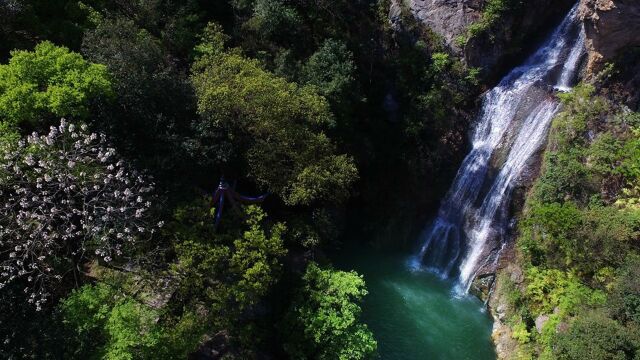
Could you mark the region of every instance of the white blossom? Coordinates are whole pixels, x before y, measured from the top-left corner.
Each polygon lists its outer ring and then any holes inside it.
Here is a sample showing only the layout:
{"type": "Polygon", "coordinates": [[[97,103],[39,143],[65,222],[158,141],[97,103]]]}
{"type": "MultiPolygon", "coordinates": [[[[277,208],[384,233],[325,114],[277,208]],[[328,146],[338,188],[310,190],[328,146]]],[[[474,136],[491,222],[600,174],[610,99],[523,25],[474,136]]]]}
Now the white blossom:
{"type": "Polygon", "coordinates": [[[115,150],[107,146],[105,136],[87,132],[88,128],[84,125],[79,127],[69,124],[63,119],[57,127],[51,127],[47,135],[32,134],[0,153],[0,253],[9,254],[0,258],[0,289],[21,278],[28,281],[29,286],[25,290],[37,310],[44,305],[49,294],[49,288],[63,277],[52,269],[56,259],[63,258],[86,261],[91,253],[108,263],[122,254],[123,244],[146,240],[162,223],[150,226],[145,216],[152,205],[148,195],[154,187],[143,176],[125,166],[124,162],[116,158],[115,150]],[[73,172],[80,167],[82,172],[73,172]]]}

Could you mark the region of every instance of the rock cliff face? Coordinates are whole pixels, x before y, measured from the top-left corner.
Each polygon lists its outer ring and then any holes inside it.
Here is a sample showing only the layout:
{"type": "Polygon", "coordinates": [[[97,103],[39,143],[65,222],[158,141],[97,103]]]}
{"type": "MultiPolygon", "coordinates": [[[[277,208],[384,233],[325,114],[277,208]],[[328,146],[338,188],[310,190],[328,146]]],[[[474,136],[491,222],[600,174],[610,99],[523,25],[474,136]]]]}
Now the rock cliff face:
{"type": "Polygon", "coordinates": [[[495,288],[487,304],[489,310],[494,320],[492,331],[492,339],[495,345],[497,358],[500,360],[510,360],[518,358],[519,344],[514,338],[512,329],[508,323],[508,315],[514,311],[509,304],[507,284],[512,284],[518,287],[523,285],[523,274],[521,269],[515,264],[510,264],[505,268],[500,270],[500,274],[496,281],[495,288]]]}
{"type": "Polygon", "coordinates": [[[471,38],[464,48],[456,42],[456,38],[466,35],[469,25],[481,19],[483,10],[488,0],[391,0],[390,18],[392,25],[396,30],[400,28],[401,16],[403,5],[413,17],[442,37],[445,43],[454,53],[464,57],[469,66],[482,68],[491,80],[496,80],[536,47],[538,41],[544,38],[547,33],[567,12],[576,0],[546,0],[526,1],[505,12],[488,31],[471,38]]]}
{"type": "Polygon", "coordinates": [[[489,76],[496,80],[508,70],[522,62],[524,58],[537,48],[539,44],[567,13],[577,0],[538,0],[522,2],[518,5],[513,5],[512,9],[503,14],[489,30],[470,39],[465,48],[465,59],[470,66],[483,68],[489,76]]]}
{"type": "Polygon", "coordinates": [[[600,69],[605,62],[613,58],[626,48],[632,46],[640,46],[640,1],[636,0],[581,0],[579,11],[584,24],[587,38],[587,48],[589,52],[588,74],[593,74],[600,69]]]}
{"type": "Polygon", "coordinates": [[[416,19],[442,37],[447,45],[457,54],[462,54],[462,48],[455,41],[456,37],[464,34],[468,26],[479,19],[481,15],[481,8],[485,0],[392,0],[390,16],[392,24],[397,24],[401,21],[400,17],[401,7],[403,3],[416,19]]]}

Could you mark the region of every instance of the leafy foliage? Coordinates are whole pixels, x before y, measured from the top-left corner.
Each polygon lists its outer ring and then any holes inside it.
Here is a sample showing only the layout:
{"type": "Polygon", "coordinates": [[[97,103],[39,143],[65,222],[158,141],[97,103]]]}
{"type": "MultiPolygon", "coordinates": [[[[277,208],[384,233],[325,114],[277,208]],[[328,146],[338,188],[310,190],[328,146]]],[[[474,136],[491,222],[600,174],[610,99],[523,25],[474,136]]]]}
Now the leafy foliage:
{"type": "Polygon", "coordinates": [[[640,346],[635,336],[638,289],[636,278],[638,239],[640,215],[635,204],[635,188],[639,178],[636,171],[634,151],[638,137],[633,115],[626,114],[595,93],[595,87],[588,85],[579,85],[572,92],[559,95],[565,107],[554,121],[541,173],[527,201],[527,208],[520,226],[519,247],[523,254],[527,268],[525,292],[516,305],[519,324],[532,323],[536,316],[548,314],[549,319],[540,333],[532,337],[537,353],[544,358],[571,359],[593,358],[612,359],[633,359],[640,346]],[[559,330],[567,327],[570,323],[568,331],[559,330]]]}
{"type": "Polygon", "coordinates": [[[83,119],[88,116],[90,101],[102,96],[108,96],[112,94],[111,80],[104,65],[90,63],[83,59],[81,55],[71,52],[66,47],[59,47],[49,42],[42,42],[36,46],[33,52],[25,51],[12,51],[12,57],[7,65],[0,65],[0,120],[19,125],[43,126],[52,117],[72,117],[83,119]]]}
{"type": "MultiPolygon", "coordinates": [[[[212,53],[204,55],[195,63],[192,78],[198,100],[198,111],[202,118],[195,126],[203,144],[216,139],[231,139],[236,156],[241,156],[248,167],[248,173],[256,182],[282,197],[285,203],[293,205],[300,204],[307,205],[315,201],[342,201],[348,196],[349,186],[357,178],[357,171],[350,156],[335,154],[335,147],[322,130],[333,126],[333,119],[325,99],[318,95],[309,87],[300,87],[262,69],[258,62],[246,58],[236,52],[225,52],[219,49],[212,49],[212,53]]],[[[220,159],[225,163],[229,162],[231,154],[211,149],[202,149],[210,160],[220,159]]]]}
{"type": "Polygon", "coordinates": [[[630,254],[627,259],[619,271],[620,273],[613,287],[610,298],[610,311],[615,318],[625,323],[631,321],[640,324],[640,257],[636,254],[630,254]]]}
{"type": "Polygon", "coordinates": [[[246,29],[262,34],[267,37],[272,37],[281,34],[285,34],[293,32],[300,26],[301,22],[300,16],[295,9],[290,6],[283,0],[255,0],[253,3],[253,16],[243,25],[246,29]]]}
{"type": "MultiPolygon", "coordinates": [[[[0,66],[0,152],[20,155],[0,161],[16,163],[2,170],[14,183],[0,185],[13,206],[0,223],[16,227],[23,200],[28,210],[41,209],[52,218],[40,232],[32,231],[44,218],[28,218],[30,228],[15,231],[25,241],[43,234],[66,236],[47,245],[45,261],[53,276],[66,274],[48,286],[51,303],[63,299],[60,306],[44,306],[36,313],[23,289],[32,286],[27,272],[7,283],[0,293],[0,342],[0,358],[183,358],[198,348],[232,358],[285,357],[284,340],[273,330],[288,310],[305,309],[305,319],[289,319],[299,332],[289,339],[290,349],[310,358],[366,358],[376,351],[372,333],[358,321],[365,283],[356,274],[310,267],[304,280],[299,270],[337,243],[346,220],[365,218],[371,234],[378,234],[377,222],[392,230],[410,227],[377,220],[395,211],[408,224],[438,197],[439,187],[446,186],[463,148],[467,121],[478,87],[477,70],[467,68],[443,47],[440,38],[417,25],[410,36],[397,38],[388,31],[388,2],[357,1],[232,0],[228,1],[108,0],[0,1],[0,47],[0,60],[10,59],[10,49],[36,49],[32,52],[16,50],[9,64],[0,66]],[[221,173],[249,192],[270,191],[263,208],[226,209],[217,228],[209,199],[192,201],[194,192],[209,192],[221,173]],[[134,227],[144,221],[132,210],[148,209],[146,196],[138,203],[136,167],[154,175],[158,192],[169,198],[154,216],[172,218],[150,245],[134,227]],[[72,139],[16,146],[24,133],[45,130],[62,116],[88,124],[72,139]],[[147,276],[168,280],[169,288],[140,289],[147,276]],[[144,266],[134,260],[149,255],[147,245],[165,250],[144,266]],[[124,161],[110,159],[116,153],[98,136],[90,141],[92,131],[105,134],[124,161]],[[64,184],[51,203],[42,201],[42,193],[64,184]],[[104,163],[89,156],[95,147],[111,154],[104,163]],[[363,174],[356,197],[348,203],[359,174],[363,174]],[[14,194],[16,180],[27,193],[14,194]],[[38,171],[54,171],[48,182],[38,171]],[[88,158],[73,158],[86,149],[88,158]],[[37,163],[24,165],[30,155],[37,163]],[[125,186],[116,178],[120,169],[125,186]],[[127,187],[134,197],[124,198],[127,187]],[[325,298],[323,290],[336,293],[325,298]]],[[[10,248],[4,237],[0,253],[0,262],[26,249],[10,248]]]]}
{"type": "Polygon", "coordinates": [[[186,74],[178,69],[175,59],[171,56],[163,43],[148,31],[137,26],[133,21],[118,17],[114,19],[103,19],[97,24],[96,28],[86,33],[83,43],[83,53],[94,62],[105,64],[112,76],[113,88],[117,96],[111,101],[100,105],[105,109],[91,120],[94,127],[112,135],[120,152],[127,156],[136,158],[148,167],[159,171],[185,168],[184,162],[188,159],[182,144],[188,132],[189,124],[195,116],[195,102],[186,74]]]}
{"type": "Polygon", "coordinates": [[[594,205],[584,210],[579,209],[576,205],[569,201],[561,205],[557,203],[545,204],[532,204],[525,223],[525,232],[520,245],[530,256],[534,264],[544,263],[560,267],[572,267],[578,270],[581,275],[590,276],[605,267],[616,267],[622,264],[624,257],[636,238],[640,222],[639,213],[614,208],[594,205]]]}
{"type": "Polygon", "coordinates": [[[328,39],[322,45],[313,55],[311,55],[302,68],[301,81],[303,83],[313,85],[317,87],[319,93],[335,103],[339,102],[344,97],[351,86],[353,87],[355,66],[353,62],[353,55],[348,49],[345,43],[332,39],[328,39]]]}
{"type": "Polygon", "coordinates": [[[121,360],[167,358],[184,358],[193,350],[202,335],[202,325],[193,313],[185,313],[176,323],[167,323],[158,319],[162,316],[159,311],[146,305],[106,284],[84,285],[61,302],[60,307],[64,324],[74,336],[75,347],[69,351],[68,357],[76,359],[98,359],[121,360]]]}
{"type": "Polygon", "coordinates": [[[288,315],[288,319],[284,326],[289,342],[285,347],[287,351],[293,358],[306,359],[363,359],[370,358],[375,352],[377,344],[367,326],[359,322],[361,311],[359,303],[367,293],[365,289],[364,279],[355,272],[345,272],[320,268],[316,263],[310,263],[303,278],[304,284],[288,315]]]}
{"type": "Polygon", "coordinates": [[[530,301],[530,307],[536,315],[557,311],[560,315],[564,315],[574,313],[582,306],[591,305],[591,306],[603,304],[605,300],[605,295],[600,291],[595,291],[580,283],[579,279],[575,275],[552,269],[542,270],[532,266],[527,273],[527,287],[525,293],[526,298],[530,301]]]}
{"type": "Polygon", "coordinates": [[[560,333],[554,343],[553,352],[557,359],[567,360],[590,359],[635,359],[638,347],[634,338],[628,333],[626,329],[616,322],[597,312],[591,312],[577,318],[566,333],[560,333]]]}
{"type": "Polygon", "coordinates": [[[278,279],[281,266],[280,260],[287,252],[283,245],[282,236],[286,229],[280,222],[268,227],[265,223],[266,215],[259,207],[251,206],[246,209],[244,224],[233,225],[228,231],[216,233],[214,226],[214,218],[205,201],[197,201],[177,209],[175,222],[168,228],[177,235],[179,243],[175,246],[178,262],[172,266],[172,271],[177,277],[179,283],[178,296],[186,303],[205,303],[209,308],[211,321],[218,330],[226,329],[232,331],[233,335],[242,336],[243,341],[250,343],[252,334],[250,326],[240,319],[255,308],[264,298],[278,279]]]}

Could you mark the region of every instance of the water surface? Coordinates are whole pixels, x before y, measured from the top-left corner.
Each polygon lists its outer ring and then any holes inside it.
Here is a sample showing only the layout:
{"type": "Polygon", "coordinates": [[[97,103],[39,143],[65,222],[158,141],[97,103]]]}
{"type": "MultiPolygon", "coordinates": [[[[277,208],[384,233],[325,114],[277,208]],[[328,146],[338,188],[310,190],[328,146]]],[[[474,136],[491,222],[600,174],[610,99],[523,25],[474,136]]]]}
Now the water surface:
{"type": "Polygon", "coordinates": [[[355,270],[364,275],[369,293],[366,298],[363,307],[363,317],[378,341],[379,358],[386,360],[423,360],[428,359],[471,360],[497,359],[490,339],[492,322],[479,300],[471,296],[459,297],[454,295],[453,288],[454,284],[429,272],[416,269],[412,265],[408,255],[385,253],[361,248],[356,251],[345,250],[333,261],[340,270],[355,270]]]}

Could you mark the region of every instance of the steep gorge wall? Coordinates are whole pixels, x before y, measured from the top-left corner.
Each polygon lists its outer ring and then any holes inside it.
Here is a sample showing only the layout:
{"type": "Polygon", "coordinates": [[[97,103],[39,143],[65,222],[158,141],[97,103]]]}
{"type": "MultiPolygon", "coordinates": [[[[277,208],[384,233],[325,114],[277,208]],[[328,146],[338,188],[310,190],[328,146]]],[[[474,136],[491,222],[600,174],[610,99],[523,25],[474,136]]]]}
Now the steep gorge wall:
{"type": "Polygon", "coordinates": [[[405,6],[416,19],[442,37],[445,43],[456,54],[461,55],[463,49],[456,43],[455,39],[466,32],[467,27],[474,22],[480,19],[482,6],[486,0],[391,0],[390,19],[395,29],[399,29],[398,25],[401,21],[401,17],[402,7],[405,6]]]}
{"type": "Polygon", "coordinates": [[[490,81],[497,81],[505,73],[515,66],[519,64],[547,37],[549,33],[566,15],[571,7],[575,4],[575,0],[540,0],[519,2],[517,1],[503,0],[507,3],[511,3],[510,8],[500,15],[493,25],[483,32],[470,38],[464,49],[464,56],[469,66],[482,68],[490,81]]]}
{"type": "Polygon", "coordinates": [[[488,29],[469,38],[465,45],[457,39],[468,37],[469,26],[481,20],[487,4],[490,0],[391,0],[390,18],[393,28],[400,29],[402,7],[406,8],[414,17],[441,37],[452,52],[463,58],[469,66],[482,68],[489,81],[495,81],[532,51],[576,1],[574,0],[542,0],[521,2],[504,0],[507,10],[496,19],[488,29]]]}
{"type": "Polygon", "coordinates": [[[589,60],[587,68],[587,74],[592,75],[602,68],[605,62],[613,59],[625,49],[634,46],[640,46],[640,1],[636,0],[581,0],[579,11],[580,17],[584,23],[587,40],[586,44],[589,54],[589,60]]]}
{"type": "MultiPolygon", "coordinates": [[[[579,7],[579,15],[585,27],[588,62],[585,74],[585,82],[595,82],[600,94],[615,104],[624,104],[634,111],[638,111],[640,107],[640,58],[638,49],[634,56],[624,59],[619,58],[627,56],[627,51],[640,45],[640,0],[581,0],[579,7]],[[615,73],[606,79],[598,79],[597,75],[607,62],[615,62],[615,73]]],[[[527,285],[515,248],[509,249],[507,257],[501,261],[497,273],[494,277],[496,281],[493,291],[487,300],[489,309],[494,319],[493,338],[499,359],[518,359],[522,348],[517,339],[517,330],[509,320],[507,314],[514,311],[510,307],[509,292],[515,291],[522,292],[527,285]]],[[[535,331],[540,333],[549,316],[540,314],[535,320],[535,331]]],[[[567,324],[560,323],[555,330],[558,331],[567,324]]]]}
{"type": "MultiPolygon", "coordinates": [[[[490,79],[496,79],[529,53],[537,43],[569,9],[576,0],[535,0],[523,2],[523,8],[513,13],[508,13],[501,17],[491,29],[468,41],[462,48],[455,39],[465,34],[469,26],[480,19],[487,0],[406,0],[401,6],[400,0],[393,0],[390,15],[392,23],[397,25],[401,20],[402,6],[423,24],[441,36],[444,42],[454,53],[464,58],[469,66],[478,66],[484,68],[490,79]]],[[[587,40],[588,61],[585,78],[592,79],[603,67],[605,63],[614,60],[630,48],[640,46],[640,0],[581,0],[579,7],[580,18],[584,23],[587,40]]],[[[519,345],[515,339],[514,330],[507,319],[509,290],[507,284],[521,291],[526,285],[514,246],[506,249],[498,267],[497,275],[489,274],[478,282],[479,287],[474,290],[488,301],[488,305],[495,320],[493,337],[499,359],[513,359],[518,357],[519,345]]],[[[624,102],[634,110],[640,108],[640,65],[631,60],[626,70],[609,80],[602,94],[611,100],[624,102]],[[620,87],[625,94],[624,99],[619,97],[620,87]]],[[[545,317],[536,318],[536,330],[540,333],[545,317]]],[[[537,170],[531,173],[528,185],[535,180],[537,170]]],[[[528,187],[524,185],[521,190],[523,199],[528,187]]]]}

